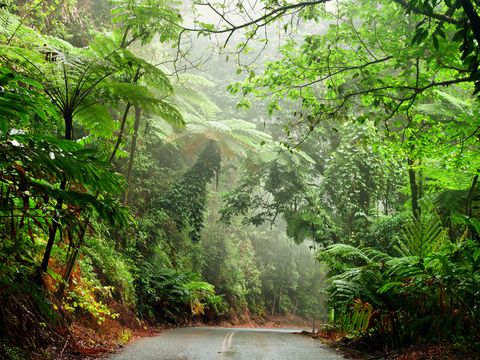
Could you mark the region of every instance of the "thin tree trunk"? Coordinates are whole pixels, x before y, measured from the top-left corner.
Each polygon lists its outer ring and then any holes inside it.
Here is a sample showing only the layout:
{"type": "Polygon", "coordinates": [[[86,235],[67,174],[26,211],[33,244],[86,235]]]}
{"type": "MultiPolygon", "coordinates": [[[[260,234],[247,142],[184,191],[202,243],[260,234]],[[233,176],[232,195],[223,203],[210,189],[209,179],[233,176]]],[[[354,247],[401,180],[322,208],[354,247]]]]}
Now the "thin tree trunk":
{"type": "MultiPolygon", "coordinates": [[[[472,218],[473,214],[473,208],[472,204],[477,187],[478,186],[479,174],[477,173],[473,178],[472,183],[468,192],[466,200],[466,213],[467,217],[472,218]]],[[[478,241],[480,238],[478,231],[471,226],[470,225],[469,230],[470,234],[472,238],[478,241]]]]}
{"type": "Polygon", "coordinates": [[[418,164],[420,168],[417,172],[417,174],[418,182],[417,180],[418,186],[418,198],[419,200],[423,198],[423,171],[421,168],[422,161],[420,159],[418,164]]]}
{"type": "Polygon", "coordinates": [[[135,157],[137,141],[139,125],[140,125],[141,113],[141,108],[135,105],[135,113],[134,132],[132,138],[128,168],[126,176],[127,184],[127,189],[124,194],[123,201],[124,205],[128,205],[129,195],[129,189],[131,185],[131,178],[133,167],[135,157]]]}
{"type": "MultiPolygon", "coordinates": [[[[123,136],[127,118],[128,118],[128,114],[132,104],[128,101],[122,117],[122,121],[121,123],[120,130],[114,149],[109,159],[110,164],[112,162],[121,143],[123,136]]],[[[141,76],[140,72],[141,68],[139,66],[132,79],[132,83],[135,84],[137,83],[141,76]]],[[[126,32],[125,35],[126,37],[126,32]]]]}
{"type": "Polygon", "coordinates": [[[414,164],[414,160],[413,160],[409,158],[408,161],[407,159],[408,163],[409,183],[411,192],[412,208],[413,215],[418,221],[420,218],[421,214],[421,210],[419,206],[419,194],[418,187],[416,179],[416,173],[414,167],[413,169],[414,164]]]}
{"type": "Polygon", "coordinates": [[[65,272],[63,278],[64,281],[59,288],[58,293],[58,297],[61,299],[63,296],[66,285],[68,285],[73,269],[81,247],[84,241],[87,228],[89,224],[90,217],[88,216],[81,230],[79,241],[77,245],[72,252],[72,253],[68,260],[65,272]]]}
{"type": "Polygon", "coordinates": [[[65,130],[65,140],[72,140],[73,138],[73,114],[67,113],[64,114],[65,130]]]}
{"type": "MultiPolygon", "coordinates": [[[[49,230],[49,236],[45,250],[40,268],[41,273],[40,275],[46,272],[48,268],[48,265],[56,234],[59,226],[60,214],[61,209],[63,204],[63,199],[59,199],[55,208],[55,213],[52,219],[52,224],[49,230]]],[[[62,181],[61,188],[62,184],[66,183],[66,181],[62,181]]]]}
{"type": "Polygon", "coordinates": [[[472,183],[468,192],[466,200],[466,207],[465,212],[468,217],[472,217],[473,213],[472,205],[472,201],[474,196],[475,191],[477,187],[479,176],[479,174],[476,174],[473,178],[472,183]]]}
{"type": "Polygon", "coordinates": [[[109,158],[109,162],[111,163],[114,159],[122,140],[125,127],[128,116],[129,111],[132,105],[131,103],[127,103],[124,113],[122,117],[122,120],[118,137],[114,148],[109,158]]]}
{"type": "Polygon", "coordinates": [[[390,187],[388,185],[388,181],[387,183],[387,187],[385,195],[384,193],[383,202],[383,212],[385,216],[387,216],[389,215],[388,206],[388,196],[390,187]]]}
{"type": "MultiPolygon", "coordinates": [[[[283,280],[280,285],[280,287],[278,296],[277,307],[280,314],[281,308],[280,309],[281,304],[281,298],[283,291],[283,280]]],[[[283,279],[283,276],[282,277],[283,279]]]]}
{"type": "Polygon", "coordinates": [[[273,301],[271,311],[271,315],[275,315],[274,314],[276,303],[276,295],[274,290],[273,293],[273,301]]]}
{"type": "MultiPolygon", "coordinates": [[[[48,268],[48,264],[58,228],[59,228],[60,214],[63,204],[63,198],[59,198],[55,207],[55,213],[52,219],[52,224],[49,230],[49,236],[40,268],[37,281],[41,282],[41,278],[42,274],[46,272],[48,268]]],[[[73,136],[73,114],[68,111],[64,113],[65,133],[65,140],[72,140],[73,136]]],[[[59,189],[63,191],[66,189],[67,179],[65,178],[61,181],[59,189]]]]}
{"type": "MultiPolygon", "coordinates": [[[[110,164],[111,163],[115,157],[116,153],[117,152],[122,140],[126,123],[128,116],[129,111],[132,105],[132,104],[128,101],[122,117],[122,121],[121,123],[120,130],[115,146],[109,159],[110,164]]],[[[132,79],[133,84],[137,83],[140,78],[143,75],[140,73],[141,69],[139,66],[132,79]]],[[[126,30],[124,37],[125,35],[126,37],[127,31],[126,30]]],[[[123,40],[122,41],[122,45],[125,38],[125,36],[123,40]]]]}

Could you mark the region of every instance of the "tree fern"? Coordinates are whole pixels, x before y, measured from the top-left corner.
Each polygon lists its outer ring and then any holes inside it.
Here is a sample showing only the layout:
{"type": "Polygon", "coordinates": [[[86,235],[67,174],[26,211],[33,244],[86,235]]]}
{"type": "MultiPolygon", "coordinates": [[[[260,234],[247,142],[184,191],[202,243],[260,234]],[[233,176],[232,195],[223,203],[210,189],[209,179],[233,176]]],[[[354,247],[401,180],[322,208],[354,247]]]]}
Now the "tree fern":
{"type": "Polygon", "coordinates": [[[184,147],[185,151],[190,151],[186,155],[191,155],[196,152],[210,140],[216,141],[224,156],[230,158],[236,156],[240,156],[245,157],[248,153],[257,151],[261,142],[266,141],[270,138],[267,134],[257,131],[254,125],[245,121],[229,119],[225,120],[219,119],[205,119],[186,114],[186,131],[181,133],[172,134],[170,141],[172,142],[189,143],[191,146],[184,147]]]}
{"type": "Polygon", "coordinates": [[[111,0],[114,7],[112,12],[114,16],[113,22],[117,24],[123,29],[130,29],[124,40],[126,44],[137,40],[144,44],[151,41],[155,35],[159,35],[159,40],[163,42],[169,40],[175,40],[181,28],[176,24],[182,19],[176,8],[182,4],[178,1],[138,0],[111,0]]]}
{"type": "Polygon", "coordinates": [[[0,85],[3,89],[3,93],[0,97],[0,135],[4,138],[6,138],[11,128],[22,128],[28,126],[30,116],[37,116],[43,121],[47,122],[49,118],[58,119],[58,115],[54,107],[42,93],[43,86],[39,83],[33,80],[23,76],[7,68],[0,67],[0,85]],[[31,88],[25,88],[19,84],[28,84],[31,88]]]}

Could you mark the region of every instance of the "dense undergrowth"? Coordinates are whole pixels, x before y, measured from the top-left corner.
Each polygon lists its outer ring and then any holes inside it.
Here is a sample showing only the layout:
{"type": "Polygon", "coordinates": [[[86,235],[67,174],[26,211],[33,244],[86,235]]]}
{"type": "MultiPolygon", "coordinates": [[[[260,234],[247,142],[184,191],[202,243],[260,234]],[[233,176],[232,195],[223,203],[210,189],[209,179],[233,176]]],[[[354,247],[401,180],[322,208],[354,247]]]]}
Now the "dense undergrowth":
{"type": "Polygon", "coordinates": [[[413,220],[404,225],[403,235],[388,253],[376,246],[360,247],[343,244],[332,245],[318,255],[330,265],[329,291],[332,295],[330,299],[333,319],[341,329],[362,339],[372,349],[382,349],[387,352],[414,344],[424,342],[442,343],[456,346],[461,350],[468,348],[474,353],[478,351],[480,331],[478,327],[479,287],[480,248],[477,241],[471,239],[472,234],[467,228],[460,239],[450,239],[446,230],[442,226],[437,215],[423,216],[421,221],[413,220]]]}

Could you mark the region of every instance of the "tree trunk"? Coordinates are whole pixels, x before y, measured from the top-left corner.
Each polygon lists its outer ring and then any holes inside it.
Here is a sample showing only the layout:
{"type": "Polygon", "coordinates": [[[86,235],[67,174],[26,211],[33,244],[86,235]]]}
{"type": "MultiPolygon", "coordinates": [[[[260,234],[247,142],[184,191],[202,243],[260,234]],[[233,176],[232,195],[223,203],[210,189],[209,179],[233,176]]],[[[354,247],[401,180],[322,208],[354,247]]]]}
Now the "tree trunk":
{"type": "MultiPolygon", "coordinates": [[[[117,152],[122,140],[125,127],[128,116],[129,111],[132,105],[129,101],[127,104],[122,117],[122,121],[121,123],[120,130],[115,146],[109,159],[110,164],[111,163],[115,157],[116,153],[117,152]]],[[[140,72],[142,68],[138,67],[137,70],[132,79],[132,84],[136,84],[142,75],[140,72]]],[[[127,33],[126,31],[125,35],[125,37],[127,33]]]]}
{"type": "Polygon", "coordinates": [[[473,34],[477,42],[477,44],[480,43],[480,18],[474,7],[474,6],[470,0],[461,0],[461,4],[463,9],[469,20],[471,25],[473,34]]]}
{"type": "MultiPolygon", "coordinates": [[[[55,209],[55,213],[52,219],[52,224],[49,230],[49,237],[47,243],[42,261],[40,268],[40,276],[47,271],[53,245],[55,241],[55,237],[59,226],[60,214],[63,204],[63,200],[61,197],[57,202],[55,209]]],[[[60,186],[61,190],[65,190],[66,180],[63,180],[60,186]]]]}
{"type": "MultiPolygon", "coordinates": [[[[280,285],[280,287],[279,291],[277,305],[278,311],[280,314],[281,306],[280,308],[281,304],[281,298],[283,291],[283,280],[280,285]]],[[[283,279],[283,276],[282,277],[283,279]]]]}
{"type": "MultiPolygon", "coordinates": [[[[418,189],[418,198],[419,200],[423,198],[423,189],[424,191],[423,182],[423,170],[420,168],[417,172],[417,176],[418,180],[417,179],[418,189]]],[[[418,165],[421,167],[422,163],[421,159],[420,161],[419,159],[418,165]]]]}
{"type": "Polygon", "coordinates": [[[418,221],[420,218],[421,214],[421,210],[419,206],[419,191],[417,182],[415,169],[413,168],[414,164],[414,160],[410,159],[407,160],[408,164],[409,182],[411,192],[412,208],[413,215],[418,221]]]}
{"type": "Polygon", "coordinates": [[[273,288],[273,299],[271,311],[271,315],[275,315],[274,314],[276,303],[276,294],[273,288]]]}
{"type": "Polygon", "coordinates": [[[122,120],[118,137],[114,148],[110,156],[109,160],[110,164],[114,159],[122,140],[128,114],[130,109],[132,105],[129,103],[127,103],[124,113],[122,117],[122,120]]]}
{"type": "Polygon", "coordinates": [[[66,285],[68,285],[73,269],[81,247],[84,241],[87,228],[89,224],[90,217],[88,216],[84,223],[83,227],[81,228],[81,232],[79,237],[79,241],[73,250],[71,255],[68,259],[66,269],[63,278],[64,282],[60,285],[57,296],[61,299],[63,296],[66,285]]]}
{"type": "Polygon", "coordinates": [[[65,140],[72,140],[73,138],[73,114],[69,112],[67,112],[62,115],[64,115],[65,129],[65,140]]]}
{"type": "Polygon", "coordinates": [[[128,167],[126,176],[127,184],[127,189],[124,194],[123,201],[124,205],[128,205],[129,195],[129,189],[131,185],[131,178],[133,167],[136,150],[137,139],[141,116],[141,108],[135,105],[135,113],[134,132],[132,138],[130,153],[128,167]]]}
{"type": "Polygon", "coordinates": [[[477,187],[479,176],[479,174],[476,174],[473,178],[472,183],[468,192],[466,200],[466,207],[465,212],[468,217],[472,217],[473,213],[472,204],[473,198],[477,187]]]}
{"type": "MultiPolygon", "coordinates": [[[[478,184],[479,176],[478,172],[473,178],[472,183],[468,192],[466,200],[466,213],[467,217],[472,218],[473,216],[473,201],[478,184]]],[[[478,241],[480,238],[478,231],[472,226],[469,226],[469,231],[472,238],[478,241]]]]}
{"type": "MultiPolygon", "coordinates": [[[[55,213],[52,219],[52,224],[49,230],[49,236],[40,268],[38,276],[39,276],[38,281],[41,282],[41,275],[47,271],[48,265],[56,235],[58,228],[59,228],[60,214],[63,204],[63,198],[59,198],[55,207],[55,213]]],[[[65,130],[65,135],[64,133],[65,140],[73,140],[73,114],[69,111],[65,111],[63,115],[64,116],[65,130]]],[[[67,180],[65,177],[61,182],[59,187],[62,191],[66,189],[67,180]]]]}

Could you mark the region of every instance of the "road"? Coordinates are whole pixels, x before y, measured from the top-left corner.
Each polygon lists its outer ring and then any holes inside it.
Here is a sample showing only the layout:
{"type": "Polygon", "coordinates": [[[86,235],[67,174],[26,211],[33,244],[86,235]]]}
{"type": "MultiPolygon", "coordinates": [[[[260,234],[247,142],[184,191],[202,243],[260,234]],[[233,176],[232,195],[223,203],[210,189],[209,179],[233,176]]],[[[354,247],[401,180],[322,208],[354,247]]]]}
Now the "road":
{"type": "Polygon", "coordinates": [[[197,328],[183,328],[164,331],[158,336],[139,339],[119,353],[110,357],[109,360],[223,360],[331,360],[345,359],[339,353],[308,337],[292,333],[296,330],[270,329],[209,328],[199,327],[197,328]]]}

